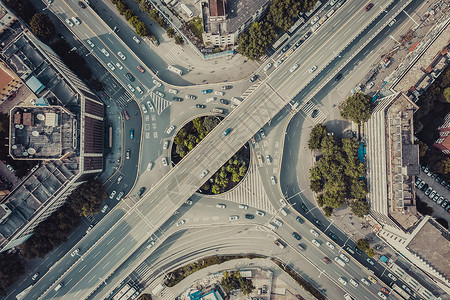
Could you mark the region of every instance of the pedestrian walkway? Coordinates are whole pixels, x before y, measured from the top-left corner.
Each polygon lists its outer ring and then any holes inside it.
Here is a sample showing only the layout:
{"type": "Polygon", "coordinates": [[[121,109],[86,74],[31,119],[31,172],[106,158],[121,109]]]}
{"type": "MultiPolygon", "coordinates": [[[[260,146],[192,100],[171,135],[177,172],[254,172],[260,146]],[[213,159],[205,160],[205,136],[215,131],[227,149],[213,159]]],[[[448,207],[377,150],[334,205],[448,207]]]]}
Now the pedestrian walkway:
{"type": "Polygon", "coordinates": [[[311,100],[310,100],[301,107],[300,112],[304,113],[306,116],[306,118],[310,118],[311,120],[314,124],[318,124],[324,121],[327,117],[325,113],[321,111],[317,105],[311,100]],[[316,108],[317,112],[316,114],[315,112],[315,117],[312,117],[313,112],[316,108]]]}
{"type": "Polygon", "coordinates": [[[115,100],[119,108],[123,110],[133,98],[132,97],[132,96],[128,91],[124,90],[124,92],[119,98],[115,100]]]}
{"type": "Polygon", "coordinates": [[[168,101],[152,92],[148,93],[150,94],[146,94],[144,98],[143,97],[141,103],[151,101],[153,105],[153,106],[158,114],[159,116],[164,110],[164,109],[171,105],[172,104],[168,101]],[[150,99],[149,97],[150,95],[150,99]]]}
{"type": "Polygon", "coordinates": [[[178,62],[180,58],[181,55],[185,55],[183,54],[183,50],[180,45],[173,45],[175,46],[171,47],[169,51],[164,54],[165,59],[166,57],[166,62],[178,62]]]}
{"type": "Polygon", "coordinates": [[[263,83],[263,81],[262,80],[258,80],[258,81],[247,89],[241,96],[241,97],[245,99],[246,98],[263,83]]]}

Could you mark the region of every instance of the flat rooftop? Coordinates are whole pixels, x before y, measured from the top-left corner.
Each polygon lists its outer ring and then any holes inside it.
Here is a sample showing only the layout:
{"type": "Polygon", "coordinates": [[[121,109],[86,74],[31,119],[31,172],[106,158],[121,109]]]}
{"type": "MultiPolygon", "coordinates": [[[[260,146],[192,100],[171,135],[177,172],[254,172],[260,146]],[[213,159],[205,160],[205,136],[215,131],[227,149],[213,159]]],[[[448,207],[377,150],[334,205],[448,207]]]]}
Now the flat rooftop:
{"type": "Polygon", "coordinates": [[[76,118],[71,112],[59,106],[39,106],[29,107],[17,106],[10,110],[10,154],[15,159],[59,159],[66,154],[76,150],[76,141],[77,137],[76,130],[76,118]]]}
{"type": "Polygon", "coordinates": [[[449,261],[450,253],[450,237],[448,231],[442,228],[442,226],[432,219],[430,218],[426,224],[422,228],[414,237],[408,245],[408,247],[411,252],[416,254],[426,261],[447,278],[450,278],[450,259],[449,261]]]}

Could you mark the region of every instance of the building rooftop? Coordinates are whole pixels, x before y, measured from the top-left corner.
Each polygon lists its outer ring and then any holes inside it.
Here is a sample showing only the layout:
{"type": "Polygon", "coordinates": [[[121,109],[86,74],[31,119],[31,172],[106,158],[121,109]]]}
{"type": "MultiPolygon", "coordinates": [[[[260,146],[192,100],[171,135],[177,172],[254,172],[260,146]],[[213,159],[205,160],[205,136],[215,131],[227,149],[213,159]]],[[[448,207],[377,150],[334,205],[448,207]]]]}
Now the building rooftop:
{"type": "Polygon", "coordinates": [[[449,261],[450,253],[450,239],[449,232],[434,220],[430,218],[421,229],[408,244],[408,249],[428,263],[439,272],[443,274],[446,278],[450,278],[450,259],[449,261]]]}
{"type": "Polygon", "coordinates": [[[270,0],[227,0],[227,20],[228,32],[232,33],[236,31],[245,24],[253,23],[253,16],[256,12],[264,7],[270,3],[270,0]]]}
{"type": "Polygon", "coordinates": [[[48,160],[55,159],[59,159],[65,155],[76,151],[77,122],[75,117],[72,113],[60,106],[39,106],[29,107],[17,106],[10,110],[10,154],[15,159],[44,159],[48,160]]]}

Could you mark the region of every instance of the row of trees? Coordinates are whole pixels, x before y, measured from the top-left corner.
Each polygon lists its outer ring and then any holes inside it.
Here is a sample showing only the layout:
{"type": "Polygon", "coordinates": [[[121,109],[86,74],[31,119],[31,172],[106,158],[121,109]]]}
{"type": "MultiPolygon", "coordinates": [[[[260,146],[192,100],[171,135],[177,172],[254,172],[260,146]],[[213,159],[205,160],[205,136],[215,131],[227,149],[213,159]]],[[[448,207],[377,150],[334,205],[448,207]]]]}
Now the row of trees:
{"type": "Polygon", "coordinates": [[[310,186],[312,190],[318,194],[318,205],[324,207],[325,215],[330,216],[333,210],[340,207],[348,201],[354,214],[360,217],[368,213],[368,206],[365,200],[367,189],[365,181],[362,179],[365,172],[364,166],[358,159],[358,150],[359,146],[358,142],[352,139],[348,138],[340,140],[327,132],[327,128],[321,124],[317,124],[312,130],[308,144],[310,150],[321,150],[322,156],[316,165],[310,169],[310,186]]]}
{"type": "Polygon", "coordinates": [[[225,292],[230,292],[230,291],[239,289],[244,295],[248,295],[249,294],[254,290],[255,286],[253,286],[252,280],[247,278],[242,277],[239,271],[235,271],[229,272],[225,271],[224,273],[223,271],[223,277],[221,281],[221,285],[225,292]]]}
{"type": "Polygon", "coordinates": [[[25,272],[25,266],[24,262],[17,253],[12,253],[2,252],[0,255],[0,296],[6,296],[7,291],[25,272]]]}
{"type": "Polygon", "coordinates": [[[93,180],[84,183],[75,189],[68,198],[66,203],[55,212],[47,219],[39,224],[35,229],[33,235],[19,247],[23,256],[28,259],[39,257],[43,258],[48,253],[66,241],[68,237],[79,224],[82,216],[98,213],[101,202],[106,198],[106,191],[100,180],[93,180]]]}
{"type": "MultiPolygon", "coordinates": [[[[178,131],[174,139],[174,146],[172,150],[173,161],[176,163],[179,161],[201,141],[211,131],[219,124],[220,119],[214,116],[202,116],[194,119],[178,131]]],[[[202,192],[217,194],[221,193],[229,189],[239,182],[246,174],[248,167],[248,151],[243,147],[226,163],[200,188],[202,192]]]]}
{"type": "Polygon", "coordinates": [[[121,0],[111,0],[112,3],[115,4],[117,9],[120,14],[124,16],[127,21],[132,25],[135,30],[136,34],[141,37],[146,36],[150,36],[153,40],[157,40],[156,36],[152,33],[150,31],[144,23],[137,17],[132,9],[129,9],[125,2],[121,0]]]}
{"type": "Polygon", "coordinates": [[[268,10],[268,13],[265,20],[261,22],[257,22],[253,23],[248,31],[240,35],[237,42],[238,46],[237,51],[251,60],[257,60],[264,55],[266,51],[278,37],[277,32],[282,33],[288,30],[292,26],[300,11],[306,12],[312,9],[316,3],[316,0],[273,0],[268,10]]]}
{"type": "Polygon", "coordinates": [[[368,256],[372,258],[373,257],[375,256],[375,253],[373,248],[370,248],[370,246],[367,240],[368,239],[359,239],[356,244],[357,248],[361,250],[361,251],[365,251],[368,256]]]}

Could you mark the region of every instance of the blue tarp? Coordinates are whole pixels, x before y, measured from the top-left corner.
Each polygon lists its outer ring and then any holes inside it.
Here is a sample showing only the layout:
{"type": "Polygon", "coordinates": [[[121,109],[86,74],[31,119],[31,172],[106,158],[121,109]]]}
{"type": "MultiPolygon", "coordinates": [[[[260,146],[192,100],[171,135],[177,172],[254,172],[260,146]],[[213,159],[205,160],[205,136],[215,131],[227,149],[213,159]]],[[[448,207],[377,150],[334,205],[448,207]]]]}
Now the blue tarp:
{"type": "Polygon", "coordinates": [[[364,158],[366,153],[366,149],[361,141],[360,146],[360,147],[358,151],[358,157],[362,164],[363,162],[364,164],[364,158]]]}

